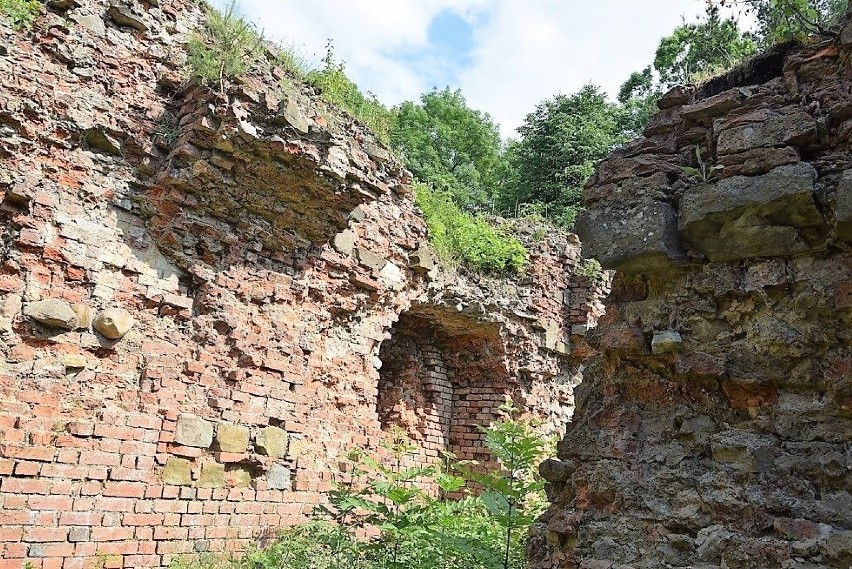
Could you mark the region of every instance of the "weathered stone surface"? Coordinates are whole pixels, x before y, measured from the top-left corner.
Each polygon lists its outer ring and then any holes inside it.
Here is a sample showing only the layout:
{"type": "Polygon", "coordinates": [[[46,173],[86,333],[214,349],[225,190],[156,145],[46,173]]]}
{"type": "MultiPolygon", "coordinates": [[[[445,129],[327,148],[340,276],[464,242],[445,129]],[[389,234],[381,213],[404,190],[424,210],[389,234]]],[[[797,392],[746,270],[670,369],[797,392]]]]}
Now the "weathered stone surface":
{"type": "Polygon", "coordinates": [[[548,459],[539,464],[539,472],[542,478],[549,482],[567,482],[577,467],[576,463],[562,461],[555,459],[548,459]]]}
{"type": "Polygon", "coordinates": [[[192,485],[191,464],[189,460],[175,457],[169,457],[161,473],[161,479],[164,484],[181,485],[192,485]]]}
{"type": "Polygon", "coordinates": [[[182,414],[177,421],[174,440],[177,443],[185,446],[201,448],[209,448],[213,441],[213,434],[214,428],[213,423],[195,415],[189,414],[182,414]]]}
{"type": "Polygon", "coordinates": [[[71,306],[77,318],[77,328],[89,329],[92,325],[94,312],[90,306],[82,303],[76,303],[71,306]]]}
{"type": "Polygon", "coordinates": [[[95,329],[106,337],[113,340],[121,339],[135,325],[135,320],[129,312],[123,309],[117,308],[109,308],[98,313],[93,320],[92,324],[95,329]]]}
{"type": "Polygon", "coordinates": [[[251,471],[248,468],[237,467],[226,471],[225,475],[226,481],[228,485],[237,488],[246,488],[250,487],[253,479],[251,471]]]}
{"type": "Polygon", "coordinates": [[[225,476],[225,469],[224,465],[210,460],[202,461],[198,480],[196,484],[198,488],[220,488],[224,487],[226,483],[225,476]]]}
{"type": "Polygon", "coordinates": [[[71,305],[64,301],[57,299],[48,299],[28,304],[24,310],[25,314],[36,321],[49,326],[53,326],[69,330],[77,329],[78,323],[78,318],[71,305]]]}
{"type": "Polygon", "coordinates": [[[249,429],[244,426],[222,423],[216,426],[216,434],[215,439],[217,449],[223,452],[244,453],[248,447],[250,435],[249,429]]]}
{"type": "Polygon", "coordinates": [[[676,86],[664,94],[657,102],[657,107],[661,110],[683,105],[692,101],[694,94],[694,88],[687,86],[676,86]]]}
{"type": "Polygon", "coordinates": [[[840,182],[837,189],[836,206],[836,234],[838,238],[848,241],[852,241],[852,169],[848,169],[842,174],[840,182]]]}
{"type": "Polygon", "coordinates": [[[359,263],[364,266],[375,271],[381,271],[387,262],[387,260],[377,255],[366,249],[360,248],[355,248],[359,263]]]}
{"type": "Polygon", "coordinates": [[[279,464],[273,464],[267,475],[267,484],[270,489],[281,490],[291,490],[292,486],[291,471],[289,468],[279,464]]]}
{"type": "Polygon", "coordinates": [[[821,244],[819,232],[825,228],[825,220],[816,205],[813,194],[816,171],[807,162],[779,167],[764,175],[755,177],[739,176],[725,179],[713,184],[691,187],[680,201],[678,226],[680,231],[686,241],[712,261],[725,261],[753,257],[780,256],[805,252],[821,244]]]}
{"type": "Polygon", "coordinates": [[[274,459],[286,457],[289,446],[289,437],[287,432],[277,427],[270,426],[260,429],[255,437],[255,448],[259,453],[270,457],[274,459]]]}
{"type": "Polygon", "coordinates": [[[653,354],[659,354],[670,353],[678,351],[682,348],[683,342],[681,335],[678,331],[674,330],[654,331],[651,346],[651,350],[653,354]]]}
{"type": "Polygon", "coordinates": [[[683,119],[696,120],[706,120],[725,113],[733,109],[740,107],[745,96],[738,89],[733,89],[683,107],[682,112],[683,119]]]}
{"type": "Polygon", "coordinates": [[[112,4],[107,11],[108,16],[118,25],[130,27],[142,32],[147,31],[148,27],[144,22],[143,18],[133,12],[129,7],[118,4],[112,4]]]}
{"type": "Polygon", "coordinates": [[[721,131],[718,136],[716,152],[720,155],[732,154],[763,147],[773,147],[783,145],[803,146],[816,142],[817,134],[816,119],[807,113],[799,111],[789,114],[770,117],[760,122],[747,124],[721,131]]]}
{"type": "Polygon", "coordinates": [[[739,176],[744,175],[749,176],[766,173],[779,166],[796,163],[800,160],[799,154],[793,147],[786,146],[778,148],[770,148],[766,147],[750,149],[740,153],[727,155],[719,157],[718,164],[723,169],[718,172],[719,177],[739,176]]]}
{"type": "Polygon", "coordinates": [[[351,254],[354,248],[355,236],[351,230],[347,229],[334,236],[333,245],[336,250],[342,254],[347,256],[351,254]]]}
{"type": "MultiPolygon", "coordinates": [[[[852,560],[852,497],[848,483],[849,379],[852,375],[852,251],[838,239],[846,214],[849,127],[831,118],[852,113],[848,91],[852,70],[834,38],[804,46],[780,48],[700,88],[698,100],[682,109],[683,120],[664,136],[678,147],[659,151],[661,166],[641,179],[666,175],[668,188],[648,193],[594,176],[586,191],[587,219],[608,221],[617,213],[630,215],[647,198],[679,209],[680,239],[691,262],[665,265],[636,274],[616,273],[605,315],[584,339],[593,358],[576,393],[577,410],[557,448],[557,460],[573,465],[569,476],[554,474],[556,460],[541,465],[551,506],[531,529],[528,550],[531,569],[651,567],[842,568],[852,560]],[[707,164],[726,166],[702,187],[686,172],[674,174],[665,163],[674,151],[688,167],[697,143],[707,164]],[[717,148],[701,131],[721,133],[717,148]],[[681,136],[701,124],[694,137],[681,136]],[[834,235],[827,220],[838,222],[834,235]]],[[[584,250],[606,255],[622,237],[594,229],[586,231],[584,250]]],[[[660,230],[659,218],[644,215],[624,232],[637,237],[660,230]]],[[[632,148],[650,148],[653,141],[639,140],[632,148]]]]}
{"type": "Polygon", "coordinates": [[[628,272],[650,272],[662,269],[684,259],[684,254],[681,250],[677,230],[677,213],[671,205],[658,202],[647,202],[635,206],[602,210],[588,209],[581,213],[574,228],[583,242],[583,256],[591,258],[596,258],[604,268],[628,272]]]}

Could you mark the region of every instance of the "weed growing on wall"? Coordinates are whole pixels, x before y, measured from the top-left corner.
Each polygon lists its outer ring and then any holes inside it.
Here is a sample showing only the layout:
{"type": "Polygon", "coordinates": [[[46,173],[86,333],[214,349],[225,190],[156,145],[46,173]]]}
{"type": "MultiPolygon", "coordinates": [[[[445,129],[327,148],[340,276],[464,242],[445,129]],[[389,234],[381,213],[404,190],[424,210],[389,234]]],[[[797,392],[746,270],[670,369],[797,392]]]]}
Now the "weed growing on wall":
{"type": "Polygon", "coordinates": [[[247,72],[260,52],[263,42],[262,35],[253,24],[240,15],[232,0],[222,12],[211,7],[207,7],[207,18],[204,35],[197,34],[192,37],[188,46],[189,55],[188,64],[192,73],[206,84],[217,85],[221,92],[225,91],[226,82],[247,72]]]}
{"type": "Polygon", "coordinates": [[[0,0],[0,17],[9,21],[14,29],[19,30],[29,27],[41,11],[42,3],[37,0],[0,0]]]}
{"type": "Polygon", "coordinates": [[[549,442],[537,435],[532,425],[513,416],[515,410],[507,406],[504,419],[484,429],[486,443],[501,465],[500,469],[482,473],[473,462],[456,463],[450,454],[444,467],[406,467],[406,455],[416,452],[416,448],[400,429],[392,430],[385,445],[387,461],[381,462],[361,449],[354,449],[349,456],[348,477],[327,494],[328,503],[316,509],[316,520],[308,524],[284,530],[273,544],[250,552],[240,560],[207,557],[178,560],[173,565],[174,569],[519,569],[525,568],[524,543],[529,525],[544,509],[543,482],[537,477],[536,468],[541,459],[551,451],[549,442]],[[446,496],[462,494],[471,482],[484,487],[484,492],[453,500],[446,496]],[[424,491],[425,487],[439,487],[437,495],[424,491]]]}
{"type": "Polygon", "coordinates": [[[495,274],[520,272],[526,261],[526,250],[518,240],[501,232],[482,219],[461,210],[455,203],[449,194],[434,191],[423,185],[415,185],[416,204],[420,207],[429,230],[429,239],[439,255],[445,259],[458,262],[477,272],[495,274]]]}
{"type": "Polygon", "coordinates": [[[363,94],[357,85],[348,78],[345,72],[345,64],[335,58],[333,47],[330,41],[326,48],[327,52],[323,62],[323,69],[309,72],[305,78],[308,83],[319,89],[321,97],[330,104],[338,106],[344,109],[371,129],[378,138],[384,142],[388,142],[393,122],[393,114],[381,104],[373,93],[363,94]]]}

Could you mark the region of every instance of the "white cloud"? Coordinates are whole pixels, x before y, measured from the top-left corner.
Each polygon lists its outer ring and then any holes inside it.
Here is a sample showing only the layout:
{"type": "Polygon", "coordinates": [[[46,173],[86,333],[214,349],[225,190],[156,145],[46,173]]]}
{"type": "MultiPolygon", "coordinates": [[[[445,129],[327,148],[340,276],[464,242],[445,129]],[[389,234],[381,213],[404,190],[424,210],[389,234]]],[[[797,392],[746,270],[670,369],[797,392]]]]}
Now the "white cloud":
{"type": "Polygon", "coordinates": [[[385,104],[392,105],[406,99],[415,99],[444,77],[456,75],[464,95],[471,106],[488,112],[501,124],[503,136],[509,136],[538,102],[559,92],[571,93],[591,81],[613,94],[630,73],[651,63],[659,39],[681,23],[683,14],[690,19],[703,12],[705,0],[243,0],[242,9],[273,37],[278,37],[298,47],[316,62],[322,58],[326,41],[331,37],[337,57],[346,61],[348,74],[363,90],[374,92],[385,104]],[[445,62],[447,68],[419,74],[405,60],[412,57],[428,57],[428,33],[431,20],[447,9],[476,24],[472,57],[464,69],[445,62]]]}

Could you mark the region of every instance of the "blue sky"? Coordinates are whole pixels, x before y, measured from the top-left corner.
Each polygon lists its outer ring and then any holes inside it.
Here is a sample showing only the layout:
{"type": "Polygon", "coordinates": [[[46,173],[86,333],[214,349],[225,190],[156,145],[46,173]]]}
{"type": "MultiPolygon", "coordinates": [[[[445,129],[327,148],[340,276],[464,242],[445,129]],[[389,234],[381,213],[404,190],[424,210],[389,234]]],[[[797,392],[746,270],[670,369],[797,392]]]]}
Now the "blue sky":
{"type": "Polygon", "coordinates": [[[416,100],[421,93],[435,87],[460,88],[471,106],[491,114],[500,125],[503,137],[509,137],[538,102],[559,93],[572,93],[590,81],[614,96],[622,80],[650,63],[659,40],[685,19],[691,21],[704,11],[705,0],[241,0],[240,9],[263,28],[267,37],[276,38],[291,46],[316,65],[323,56],[326,42],[331,38],[337,57],[345,61],[348,75],[365,91],[373,92],[388,106],[410,99],[416,100]]]}

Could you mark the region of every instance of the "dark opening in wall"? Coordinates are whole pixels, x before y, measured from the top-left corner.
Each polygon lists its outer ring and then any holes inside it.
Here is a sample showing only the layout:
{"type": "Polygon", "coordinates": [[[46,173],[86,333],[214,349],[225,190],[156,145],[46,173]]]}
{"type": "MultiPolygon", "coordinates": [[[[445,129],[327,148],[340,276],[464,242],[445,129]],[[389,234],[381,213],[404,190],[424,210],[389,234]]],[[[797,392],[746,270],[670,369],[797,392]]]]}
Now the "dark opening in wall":
{"type": "Polygon", "coordinates": [[[383,429],[396,425],[405,430],[409,437],[421,447],[429,458],[438,457],[441,450],[448,449],[453,407],[453,384],[443,354],[436,323],[424,317],[407,313],[402,315],[392,331],[392,337],[381,345],[380,356],[382,363],[378,388],[377,412],[383,429]]]}
{"type": "Polygon", "coordinates": [[[461,459],[474,459],[490,463],[492,459],[478,426],[487,426],[499,416],[499,406],[516,395],[518,383],[510,378],[505,363],[505,351],[498,325],[479,321],[448,308],[431,306],[422,306],[403,314],[391,331],[391,337],[382,344],[380,351],[382,366],[379,371],[377,411],[383,430],[398,426],[421,448],[422,462],[429,463],[439,458],[441,451],[449,451],[461,459]]]}

